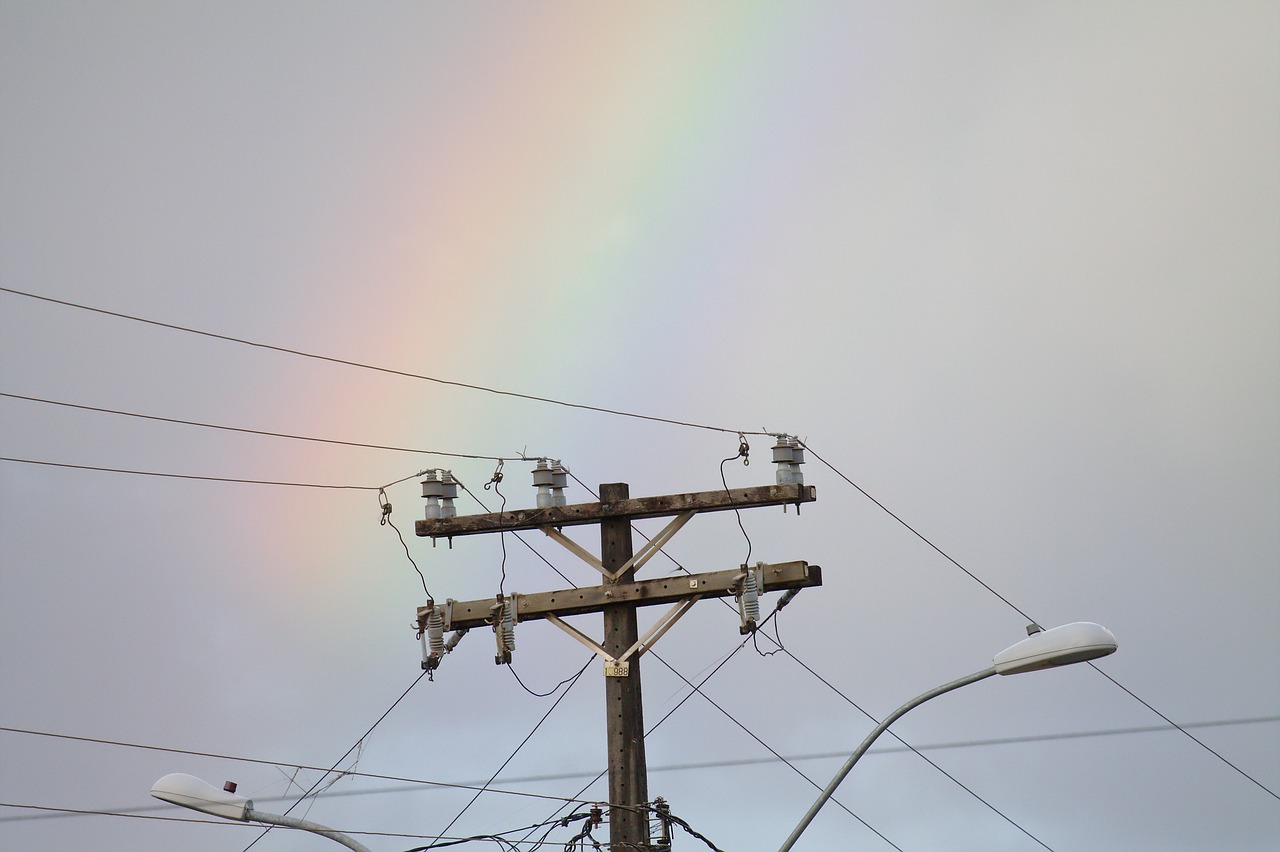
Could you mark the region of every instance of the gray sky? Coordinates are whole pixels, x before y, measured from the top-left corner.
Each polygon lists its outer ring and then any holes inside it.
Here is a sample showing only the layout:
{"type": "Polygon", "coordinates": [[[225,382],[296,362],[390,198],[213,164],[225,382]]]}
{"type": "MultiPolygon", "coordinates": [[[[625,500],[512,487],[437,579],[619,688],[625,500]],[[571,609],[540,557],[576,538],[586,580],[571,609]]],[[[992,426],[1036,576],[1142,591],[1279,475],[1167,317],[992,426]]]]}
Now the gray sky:
{"type": "MultiPolygon", "coordinates": [[[[805,471],[819,498],[802,512],[744,511],[751,559],[821,564],[825,586],[802,593],[776,622],[790,657],[741,649],[703,687],[723,712],[686,688],[740,645],[735,613],[702,601],[660,643],[643,665],[647,722],[679,707],[647,740],[651,792],[724,850],[776,849],[816,794],[841,760],[873,723],[911,696],[979,668],[1025,633],[1020,609],[1046,626],[1087,619],[1108,625],[1122,646],[1095,671],[1083,666],[980,683],[929,703],[894,727],[912,745],[1019,740],[926,752],[954,781],[912,753],[872,753],[837,796],[889,843],[831,804],[799,849],[1254,850],[1280,842],[1280,161],[1280,9],[1273,3],[795,3],[791,4],[35,3],[0,1],[0,287],[233,337],[443,379],[728,428],[795,432],[816,451],[805,471]],[[1003,602],[849,485],[847,476],[1014,605],[1003,602]],[[1162,726],[1145,703],[1188,729],[1224,761],[1173,729],[1060,739],[1042,737],[1162,726]]],[[[376,492],[146,477],[0,461],[0,726],[308,766],[331,766],[419,676],[419,651],[410,625],[424,590],[393,531],[380,525],[376,492]]],[[[0,430],[5,458],[238,479],[374,487],[446,466],[493,507],[492,463],[249,435],[30,402],[17,396],[300,436],[482,455],[559,456],[585,484],[627,481],[634,496],[712,490],[738,436],[532,402],[237,344],[0,291],[0,430]]],[[[487,780],[552,707],[492,662],[492,636],[475,631],[363,741],[360,772],[456,784],[487,780]]],[[[117,812],[150,807],[149,785],[168,771],[232,780],[263,805],[298,789],[274,766],[0,731],[0,803],[117,812]]],[[[413,478],[386,491],[412,554],[436,599],[494,595],[566,585],[520,542],[485,536],[433,547],[410,534],[423,505],[413,478]]],[[[0,844],[9,849],[241,850],[257,835],[252,828],[0,808],[0,844]]],[[[572,798],[605,763],[602,674],[593,663],[494,783],[504,790],[572,798]]],[[[472,793],[347,776],[307,808],[310,818],[342,829],[411,835],[364,838],[376,850],[408,849],[443,831],[472,793]]],[[[586,664],[588,652],[544,622],[520,626],[514,671],[544,692],[586,664]]],[[[692,572],[733,568],[749,546],[729,514],[698,517],[667,550],[692,572]]],[[[547,820],[556,801],[490,792],[448,830],[451,836],[503,831],[547,820]]],[[[768,438],[751,437],[752,465],[723,468],[732,487],[772,482],[768,438]]],[[[597,582],[586,566],[539,535],[525,540],[579,586],[597,582]]],[[[528,464],[506,465],[507,507],[534,504],[528,464]]],[[[256,850],[322,849],[328,840],[275,831],[256,850]]]]}

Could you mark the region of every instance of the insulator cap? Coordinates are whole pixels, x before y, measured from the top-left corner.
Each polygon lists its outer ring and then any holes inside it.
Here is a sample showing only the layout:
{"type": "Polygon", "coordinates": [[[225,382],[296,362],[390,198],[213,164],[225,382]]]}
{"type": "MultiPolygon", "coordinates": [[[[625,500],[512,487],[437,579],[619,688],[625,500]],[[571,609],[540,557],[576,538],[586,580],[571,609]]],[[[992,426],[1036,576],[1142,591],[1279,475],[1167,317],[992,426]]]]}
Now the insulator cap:
{"type": "Polygon", "coordinates": [[[551,484],[553,488],[560,489],[566,488],[569,470],[557,460],[553,464],[551,469],[552,471],[553,480],[551,484]]]}
{"type": "Polygon", "coordinates": [[[549,487],[555,485],[555,473],[547,464],[547,459],[539,459],[536,466],[533,471],[533,485],[536,487],[549,487]]]}
{"type": "Polygon", "coordinates": [[[438,497],[444,496],[444,484],[440,479],[437,470],[429,470],[426,474],[426,478],[421,481],[423,491],[421,495],[425,498],[438,497]]]}
{"type": "Polygon", "coordinates": [[[457,497],[458,491],[457,482],[450,471],[446,470],[441,472],[441,482],[442,492],[441,496],[447,499],[453,499],[457,497]]]}

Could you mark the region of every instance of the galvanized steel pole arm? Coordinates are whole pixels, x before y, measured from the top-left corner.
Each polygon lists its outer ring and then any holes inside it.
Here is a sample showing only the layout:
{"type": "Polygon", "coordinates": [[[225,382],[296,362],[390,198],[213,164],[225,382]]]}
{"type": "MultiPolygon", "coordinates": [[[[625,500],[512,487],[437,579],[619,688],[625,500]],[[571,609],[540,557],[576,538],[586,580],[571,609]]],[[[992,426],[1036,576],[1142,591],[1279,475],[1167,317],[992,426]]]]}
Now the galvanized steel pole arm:
{"type": "Polygon", "coordinates": [[[286,816],[262,812],[248,808],[245,812],[244,820],[298,829],[308,831],[331,839],[357,852],[371,852],[370,849],[347,835],[312,822],[286,816]]]}
{"type": "Polygon", "coordinates": [[[991,667],[938,687],[920,695],[900,707],[882,721],[862,742],[823,791],[781,847],[779,852],[789,852],[803,831],[807,828],[823,805],[829,800],[855,764],[869,748],[876,739],[895,721],[910,710],[931,699],[950,691],[997,674],[996,668],[991,667]]]}

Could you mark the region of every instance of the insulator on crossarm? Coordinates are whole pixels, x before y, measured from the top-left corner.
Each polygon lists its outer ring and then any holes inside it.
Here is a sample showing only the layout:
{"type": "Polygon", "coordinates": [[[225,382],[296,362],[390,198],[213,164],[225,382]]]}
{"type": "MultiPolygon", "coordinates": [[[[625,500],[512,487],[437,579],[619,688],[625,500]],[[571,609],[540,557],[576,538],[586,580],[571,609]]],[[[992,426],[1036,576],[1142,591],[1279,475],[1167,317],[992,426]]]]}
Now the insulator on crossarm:
{"type": "Polygon", "coordinates": [[[454,504],[454,500],[457,496],[458,490],[457,482],[449,470],[441,471],[442,500],[441,517],[446,518],[453,518],[457,516],[457,510],[454,504]]]}
{"type": "Polygon", "coordinates": [[[512,660],[512,653],[515,648],[515,637],[516,605],[515,596],[505,599],[500,595],[493,608],[494,616],[494,627],[497,649],[495,664],[510,664],[512,660]]]}
{"type": "Polygon", "coordinates": [[[444,495],[444,485],[439,476],[440,471],[436,469],[426,471],[426,478],[422,480],[422,496],[427,500],[425,517],[429,520],[442,518],[442,508],[441,499],[444,495]]]}
{"type": "Polygon", "coordinates": [[[793,467],[792,462],[794,457],[795,449],[787,435],[778,435],[776,443],[772,449],[773,461],[777,466],[776,473],[776,481],[778,485],[788,485],[793,484],[793,467]]]}
{"type": "Polygon", "coordinates": [[[507,599],[504,608],[502,626],[504,634],[504,645],[508,651],[514,651],[516,646],[515,635],[515,614],[516,602],[514,597],[507,599]]]}
{"type": "Polygon", "coordinates": [[[740,633],[744,635],[755,631],[760,619],[759,596],[761,589],[760,575],[762,570],[760,566],[752,568],[743,565],[745,575],[742,580],[741,588],[737,595],[741,622],[740,627],[740,633]]]}
{"type": "Polygon", "coordinates": [[[567,486],[567,481],[569,470],[559,460],[555,460],[552,464],[551,468],[552,472],[552,482],[551,489],[553,506],[563,506],[567,505],[566,499],[564,491],[567,486]]]}
{"type": "Polygon", "coordinates": [[[538,490],[536,501],[537,508],[548,508],[554,505],[554,497],[552,488],[555,483],[555,472],[548,464],[546,458],[539,458],[533,472],[533,484],[538,490]]]}
{"type": "Polygon", "coordinates": [[[777,435],[777,442],[773,448],[773,461],[777,465],[776,480],[778,485],[803,485],[803,474],[799,465],[805,464],[804,451],[796,437],[785,435],[777,435]]]}
{"type": "Polygon", "coordinates": [[[442,613],[436,607],[429,615],[426,624],[426,629],[431,656],[438,658],[444,654],[444,648],[443,625],[444,621],[442,613]]]}

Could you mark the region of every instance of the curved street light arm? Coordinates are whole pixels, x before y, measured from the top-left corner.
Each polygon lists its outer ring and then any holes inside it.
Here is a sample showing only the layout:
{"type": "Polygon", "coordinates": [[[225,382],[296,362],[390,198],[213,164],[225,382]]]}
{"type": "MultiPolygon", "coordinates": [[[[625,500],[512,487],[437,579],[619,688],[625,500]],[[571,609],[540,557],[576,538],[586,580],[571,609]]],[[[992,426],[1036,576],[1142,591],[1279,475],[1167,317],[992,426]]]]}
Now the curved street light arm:
{"type": "Polygon", "coordinates": [[[888,716],[872,730],[847,760],[840,770],[819,796],[781,847],[779,852],[788,852],[822,807],[828,801],[856,763],[883,732],[895,721],[903,715],[926,701],[953,690],[997,674],[994,666],[935,688],[918,696],[900,707],[888,716]]]}
{"type": "Polygon", "coordinates": [[[357,852],[372,852],[367,847],[350,837],[342,833],[312,822],[291,817],[262,812],[248,808],[244,820],[303,830],[329,838],[357,852]]]}

